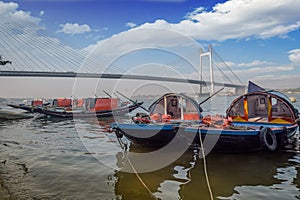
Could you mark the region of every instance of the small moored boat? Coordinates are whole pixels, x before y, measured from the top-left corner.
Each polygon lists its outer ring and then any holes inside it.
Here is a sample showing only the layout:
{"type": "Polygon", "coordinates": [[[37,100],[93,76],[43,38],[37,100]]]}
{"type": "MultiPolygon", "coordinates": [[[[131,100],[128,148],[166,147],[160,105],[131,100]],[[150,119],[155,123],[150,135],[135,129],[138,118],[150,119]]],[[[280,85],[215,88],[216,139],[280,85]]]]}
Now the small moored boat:
{"type": "Polygon", "coordinates": [[[30,102],[32,103],[29,104],[24,103],[18,104],[7,104],[7,106],[9,106],[13,108],[20,109],[24,110],[28,112],[37,112],[37,110],[38,108],[46,106],[50,104],[49,102],[44,102],[44,101],[40,99],[36,99],[30,102]]]}
{"type": "Polygon", "coordinates": [[[5,120],[12,120],[23,119],[32,118],[32,116],[25,113],[21,113],[13,112],[9,110],[1,109],[0,107],[0,119],[5,120]]]}
{"type": "Polygon", "coordinates": [[[149,114],[143,114],[139,113],[134,117],[132,117],[133,123],[117,123],[112,124],[112,128],[116,133],[118,137],[124,136],[132,142],[136,144],[147,146],[163,146],[167,144],[173,140],[177,136],[181,137],[179,129],[181,126],[189,124],[198,124],[201,116],[202,109],[195,100],[183,94],[168,93],[158,99],[150,105],[149,110],[149,114]]]}
{"type": "Polygon", "coordinates": [[[141,106],[144,102],[136,102],[129,104],[119,106],[119,102],[117,98],[88,98],[84,99],[78,99],[74,100],[68,99],[57,99],[53,100],[52,106],[48,106],[37,108],[36,112],[44,114],[48,116],[64,118],[69,118],[76,117],[80,118],[89,117],[107,117],[124,115],[136,109],[141,106]]]}

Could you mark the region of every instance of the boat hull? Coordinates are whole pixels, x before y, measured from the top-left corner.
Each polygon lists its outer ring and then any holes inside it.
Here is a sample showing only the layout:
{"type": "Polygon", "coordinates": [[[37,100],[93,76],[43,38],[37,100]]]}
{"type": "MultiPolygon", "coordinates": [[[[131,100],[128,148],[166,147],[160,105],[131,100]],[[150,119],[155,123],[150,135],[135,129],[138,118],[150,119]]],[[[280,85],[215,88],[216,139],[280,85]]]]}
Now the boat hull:
{"type": "Polygon", "coordinates": [[[112,127],[117,133],[118,137],[124,136],[134,144],[150,147],[156,147],[160,146],[162,147],[169,143],[175,138],[189,144],[196,144],[203,147],[207,150],[232,151],[247,151],[264,150],[262,149],[273,151],[282,147],[287,143],[288,139],[294,136],[298,128],[298,125],[273,125],[263,126],[270,129],[271,136],[263,138],[262,133],[263,128],[257,124],[249,129],[243,129],[243,127],[236,127],[233,129],[226,128],[226,129],[202,126],[192,127],[194,126],[187,127],[171,124],[156,125],[154,124],[113,124],[112,127]],[[273,141],[268,141],[271,140],[273,135],[273,141]],[[274,141],[276,144],[272,145],[274,141]]]}
{"type": "Polygon", "coordinates": [[[30,112],[32,112],[32,113],[37,111],[39,107],[34,106],[30,105],[16,104],[9,104],[7,105],[13,108],[20,109],[30,112]]]}
{"type": "Polygon", "coordinates": [[[32,118],[32,116],[30,115],[25,114],[27,113],[16,113],[9,111],[7,111],[0,109],[0,119],[5,120],[9,120],[24,119],[32,118]]]}
{"type": "Polygon", "coordinates": [[[248,130],[237,130],[223,129],[207,128],[207,127],[196,129],[198,128],[186,128],[184,132],[195,133],[200,133],[195,140],[195,143],[201,146],[203,144],[204,148],[209,150],[230,151],[232,152],[237,151],[239,152],[244,151],[269,150],[272,151],[282,148],[288,143],[288,139],[293,137],[297,131],[298,125],[293,125],[291,126],[280,127],[274,126],[269,126],[273,138],[272,140],[271,136],[264,139],[261,132],[262,128],[257,127],[256,129],[248,130]],[[273,145],[274,141],[277,143],[273,145]],[[201,140],[200,140],[199,136],[201,136],[201,140]]]}
{"type": "Polygon", "coordinates": [[[123,135],[134,144],[139,145],[153,147],[157,147],[164,146],[170,142],[174,139],[178,131],[179,126],[174,125],[170,124],[159,125],[141,124],[115,124],[114,127],[116,128],[117,136],[121,136],[123,135]]]}
{"type": "Polygon", "coordinates": [[[69,110],[71,111],[53,109],[53,110],[46,108],[38,108],[36,111],[36,112],[47,115],[48,116],[62,118],[88,118],[95,117],[100,118],[104,117],[121,116],[133,111],[133,110],[137,109],[141,104],[142,106],[142,102],[138,102],[140,103],[133,104],[128,106],[126,106],[111,110],[98,111],[94,112],[95,111],[75,110],[69,110]]]}

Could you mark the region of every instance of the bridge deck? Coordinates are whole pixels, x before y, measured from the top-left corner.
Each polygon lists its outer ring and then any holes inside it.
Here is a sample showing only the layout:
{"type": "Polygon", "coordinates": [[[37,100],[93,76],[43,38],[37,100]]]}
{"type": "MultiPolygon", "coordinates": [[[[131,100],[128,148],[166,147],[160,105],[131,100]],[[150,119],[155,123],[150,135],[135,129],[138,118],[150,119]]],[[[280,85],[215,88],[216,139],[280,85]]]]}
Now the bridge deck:
{"type": "MultiPolygon", "coordinates": [[[[65,72],[51,72],[31,71],[0,71],[0,76],[5,77],[56,77],[77,78],[95,78],[116,79],[121,79],[142,80],[146,80],[161,81],[168,82],[187,83],[201,85],[206,85],[211,83],[209,82],[197,80],[176,78],[162,77],[149,76],[139,75],[134,75],[112,74],[103,74],[87,73],[65,72]]],[[[224,83],[214,82],[215,87],[216,86],[221,86],[235,88],[244,88],[247,86],[241,85],[228,83],[224,83]]]]}

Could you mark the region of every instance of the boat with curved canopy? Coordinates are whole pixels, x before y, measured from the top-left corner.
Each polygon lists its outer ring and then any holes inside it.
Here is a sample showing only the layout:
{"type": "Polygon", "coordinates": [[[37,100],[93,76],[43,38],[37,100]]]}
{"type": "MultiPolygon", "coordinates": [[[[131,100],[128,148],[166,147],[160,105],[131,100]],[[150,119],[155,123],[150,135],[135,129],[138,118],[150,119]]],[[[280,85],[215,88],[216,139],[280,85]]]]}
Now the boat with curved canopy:
{"type": "Polygon", "coordinates": [[[136,113],[138,114],[132,118],[134,123],[117,123],[112,124],[112,127],[115,131],[118,137],[124,136],[134,143],[147,146],[163,146],[167,144],[171,141],[177,136],[178,136],[182,139],[178,133],[183,131],[179,131],[179,129],[183,123],[186,124],[198,124],[201,117],[202,109],[195,100],[183,94],[169,93],[164,95],[158,99],[149,106],[149,114],[136,113]]]}

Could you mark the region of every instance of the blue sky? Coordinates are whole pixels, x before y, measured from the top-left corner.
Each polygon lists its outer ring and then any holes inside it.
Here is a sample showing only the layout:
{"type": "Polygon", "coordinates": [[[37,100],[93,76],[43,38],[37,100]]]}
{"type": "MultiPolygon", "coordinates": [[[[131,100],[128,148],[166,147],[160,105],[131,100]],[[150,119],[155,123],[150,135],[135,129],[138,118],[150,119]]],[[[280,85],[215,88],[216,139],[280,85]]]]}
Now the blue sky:
{"type": "MultiPolygon", "coordinates": [[[[24,24],[26,21],[30,21],[31,25],[37,32],[42,30],[47,33],[43,36],[58,40],[74,49],[90,51],[98,47],[98,54],[111,60],[116,59],[116,55],[111,57],[112,53],[121,56],[125,52],[144,47],[158,47],[182,53],[179,48],[187,45],[177,37],[169,36],[170,32],[189,38],[205,49],[210,43],[231,69],[235,71],[245,84],[249,79],[267,87],[276,88],[295,88],[300,87],[300,0],[219,0],[131,0],[127,1],[115,0],[67,0],[63,1],[53,0],[21,0],[7,1],[0,1],[0,16],[6,16],[6,20],[14,18],[24,24]],[[145,29],[157,30],[139,32],[145,29]],[[174,45],[178,47],[169,47],[174,45]]],[[[184,56],[188,57],[187,53],[194,54],[193,62],[197,63],[198,58],[194,48],[190,48],[184,56]]],[[[128,62],[128,58],[124,67],[128,62]]]]}

